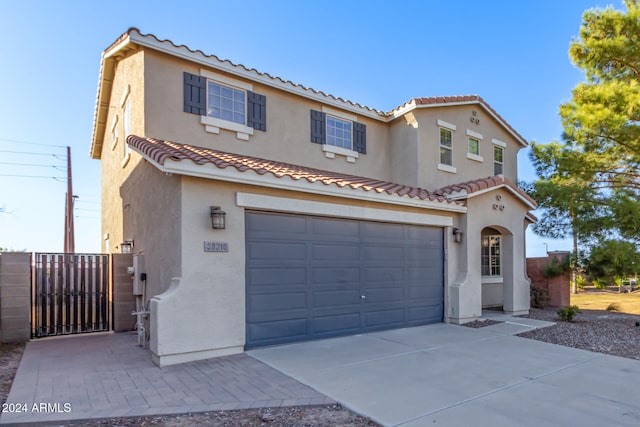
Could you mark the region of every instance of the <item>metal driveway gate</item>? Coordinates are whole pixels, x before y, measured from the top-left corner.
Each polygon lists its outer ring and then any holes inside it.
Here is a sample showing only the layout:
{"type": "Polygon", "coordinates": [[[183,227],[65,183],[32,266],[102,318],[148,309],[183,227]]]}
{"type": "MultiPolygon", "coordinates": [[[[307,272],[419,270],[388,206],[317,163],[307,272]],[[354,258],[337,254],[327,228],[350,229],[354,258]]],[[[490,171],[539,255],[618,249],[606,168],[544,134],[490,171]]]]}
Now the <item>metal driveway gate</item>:
{"type": "Polygon", "coordinates": [[[81,254],[37,253],[35,257],[35,271],[32,287],[32,338],[103,331],[111,330],[111,306],[110,302],[111,292],[109,281],[109,256],[100,254],[81,254]]]}

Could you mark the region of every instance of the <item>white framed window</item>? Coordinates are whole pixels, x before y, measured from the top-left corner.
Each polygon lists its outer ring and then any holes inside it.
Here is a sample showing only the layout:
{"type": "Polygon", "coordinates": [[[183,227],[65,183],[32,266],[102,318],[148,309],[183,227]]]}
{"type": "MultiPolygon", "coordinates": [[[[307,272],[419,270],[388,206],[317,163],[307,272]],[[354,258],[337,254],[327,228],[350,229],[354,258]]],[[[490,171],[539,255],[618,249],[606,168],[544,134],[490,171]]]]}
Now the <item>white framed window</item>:
{"type": "Polygon", "coordinates": [[[335,117],[330,115],[326,115],[326,125],[327,133],[326,144],[351,150],[353,149],[352,144],[353,139],[352,134],[352,122],[335,117]]]}
{"type": "Polygon", "coordinates": [[[480,143],[478,139],[469,136],[468,141],[468,153],[473,155],[478,156],[480,151],[480,143]]]}
{"type": "Polygon", "coordinates": [[[244,125],[246,125],[246,91],[209,80],[207,83],[207,116],[244,125]]]}
{"type": "Polygon", "coordinates": [[[494,160],[494,175],[500,175],[504,173],[504,148],[500,146],[496,145],[494,145],[494,152],[493,156],[494,160]]]}
{"type": "Polygon", "coordinates": [[[266,96],[253,92],[253,85],[248,83],[201,69],[199,75],[184,73],[185,90],[184,95],[184,110],[189,113],[200,115],[200,121],[206,132],[220,134],[220,129],[236,132],[237,139],[248,141],[254,130],[266,131],[266,96]]]}
{"type": "Polygon", "coordinates": [[[481,236],[481,273],[483,277],[502,277],[501,264],[501,235],[497,234],[487,234],[481,236]]]}
{"type": "Polygon", "coordinates": [[[439,137],[440,143],[440,164],[448,166],[453,166],[453,151],[452,146],[453,132],[449,129],[443,128],[439,128],[440,138],[439,137]]]}

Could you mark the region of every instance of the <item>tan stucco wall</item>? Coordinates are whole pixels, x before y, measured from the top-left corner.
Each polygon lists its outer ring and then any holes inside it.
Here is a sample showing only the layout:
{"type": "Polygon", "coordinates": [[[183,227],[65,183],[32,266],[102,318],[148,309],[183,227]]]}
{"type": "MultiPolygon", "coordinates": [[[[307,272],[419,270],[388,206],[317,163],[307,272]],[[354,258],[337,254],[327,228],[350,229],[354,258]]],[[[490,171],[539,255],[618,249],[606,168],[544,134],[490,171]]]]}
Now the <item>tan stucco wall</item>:
{"type": "Polygon", "coordinates": [[[492,305],[501,303],[506,313],[525,314],[529,309],[529,288],[530,282],[526,274],[524,233],[527,223],[525,216],[527,212],[526,206],[505,189],[499,189],[468,199],[469,213],[458,223],[464,234],[463,244],[452,244],[458,247],[458,251],[450,251],[449,253],[460,258],[458,268],[451,264],[447,267],[452,280],[449,287],[450,303],[448,315],[453,323],[463,323],[477,319],[482,313],[483,301],[492,305]],[[481,273],[481,232],[487,226],[501,231],[502,237],[501,260],[503,283],[499,285],[493,284],[483,285],[481,273]],[[504,205],[503,210],[493,208],[493,204],[504,205]]]}
{"type": "Polygon", "coordinates": [[[310,142],[310,110],[321,110],[322,104],[257,83],[229,76],[215,70],[216,74],[254,85],[252,91],[266,96],[267,108],[267,132],[255,131],[248,141],[239,140],[233,131],[221,129],[219,134],[208,133],[200,122],[200,116],[183,112],[183,71],[199,75],[201,66],[153,51],[145,53],[145,77],[146,89],[145,96],[146,136],[176,141],[238,154],[242,154],[339,172],[388,180],[390,176],[387,154],[388,146],[388,129],[386,124],[358,115],[357,120],[367,125],[367,154],[360,154],[355,163],[348,163],[344,156],[336,155],[334,159],[327,158],[322,150],[322,145],[310,142]]]}
{"type": "Polygon", "coordinates": [[[493,148],[492,138],[507,143],[503,154],[504,176],[513,182],[517,182],[517,153],[522,147],[504,128],[479,105],[464,105],[435,108],[419,108],[394,120],[391,124],[391,142],[392,175],[397,181],[433,190],[449,185],[494,175],[493,148]],[[457,169],[455,173],[439,170],[438,165],[440,161],[439,130],[438,120],[455,125],[457,129],[452,132],[453,160],[453,167],[457,169]],[[468,148],[468,140],[467,130],[483,135],[479,145],[482,162],[467,158],[468,148]],[[471,123],[471,117],[479,120],[479,124],[471,123]],[[413,148],[413,143],[417,143],[417,148],[413,148]],[[411,178],[410,174],[415,174],[415,178],[411,178]],[[411,158],[415,154],[418,158],[411,158]],[[413,166],[417,160],[417,167],[413,166]]]}
{"type": "Polygon", "coordinates": [[[180,177],[165,175],[142,159],[140,155],[131,150],[129,156],[125,156],[124,111],[122,103],[129,92],[131,115],[130,124],[131,134],[145,135],[144,102],[145,98],[144,75],[144,51],[139,51],[118,61],[112,89],[105,138],[101,154],[102,200],[102,235],[108,237],[108,249],[104,238],[102,252],[119,253],[121,241],[132,239],[134,243],[133,252],[148,254],[147,271],[147,298],[166,290],[172,277],[180,274],[180,177]],[[114,145],[111,131],[116,115],[118,139],[114,145]]]}
{"type": "Polygon", "coordinates": [[[437,215],[437,218],[451,217],[435,211],[323,196],[188,177],[182,179],[181,257],[183,277],[174,281],[169,290],[152,300],[151,347],[156,363],[164,365],[241,352],[245,343],[245,208],[236,204],[238,192],[290,199],[289,208],[305,201],[321,202],[343,206],[385,210],[399,218],[403,212],[426,215],[437,215]],[[220,206],[227,213],[225,230],[212,230],[209,209],[211,205],[220,206]],[[204,241],[228,243],[229,252],[204,252],[204,241]]]}
{"type": "Polygon", "coordinates": [[[128,237],[123,235],[122,217],[123,207],[120,195],[120,187],[126,178],[141,158],[133,153],[129,161],[123,167],[125,142],[123,113],[124,109],[121,104],[125,95],[129,91],[131,114],[131,133],[137,133],[144,132],[143,100],[144,94],[143,75],[144,53],[140,51],[118,61],[110,98],[106,129],[102,148],[100,165],[101,170],[102,210],[102,231],[103,237],[108,234],[108,249],[104,238],[102,244],[102,252],[116,253],[120,251],[118,245],[128,237]],[[113,123],[117,116],[117,143],[113,143],[112,131],[113,123]]]}

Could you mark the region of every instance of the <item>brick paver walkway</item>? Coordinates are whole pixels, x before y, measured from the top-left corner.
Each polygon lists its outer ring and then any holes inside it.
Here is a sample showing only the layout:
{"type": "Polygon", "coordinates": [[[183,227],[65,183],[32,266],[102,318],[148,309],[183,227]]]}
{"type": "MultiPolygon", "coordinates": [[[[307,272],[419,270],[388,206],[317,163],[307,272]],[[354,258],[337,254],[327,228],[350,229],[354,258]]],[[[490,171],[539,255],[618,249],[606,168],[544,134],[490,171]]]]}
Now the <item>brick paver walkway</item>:
{"type": "Polygon", "coordinates": [[[149,351],[137,346],[137,336],[120,332],[120,334],[95,334],[33,341],[28,344],[0,420],[0,424],[26,423],[143,415],[183,413],[222,410],[335,403],[331,399],[245,354],[217,358],[160,368],[153,364],[149,351]]]}

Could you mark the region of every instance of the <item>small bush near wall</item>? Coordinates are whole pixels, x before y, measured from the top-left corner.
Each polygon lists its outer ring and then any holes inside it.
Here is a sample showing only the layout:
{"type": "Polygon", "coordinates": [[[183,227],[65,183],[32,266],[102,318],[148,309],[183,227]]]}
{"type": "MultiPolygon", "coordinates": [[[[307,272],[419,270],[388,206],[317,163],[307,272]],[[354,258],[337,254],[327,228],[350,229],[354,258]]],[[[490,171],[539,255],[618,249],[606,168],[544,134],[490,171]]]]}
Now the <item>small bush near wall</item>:
{"type": "Polygon", "coordinates": [[[550,301],[549,294],[547,290],[536,286],[530,286],[530,293],[532,300],[532,304],[534,308],[538,308],[543,309],[547,306],[550,301]]]}
{"type": "Polygon", "coordinates": [[[551,262],[546,264],[543,269],[543,273],[544,277],[548,278],[555,277],[562,275],[564,272],[569,271],[570,267],[570,257],[568,256],[561,261],[555,256],[551,260],[551,262]]]}
{"type": "Polygon", "coordinates": [[[558,310],[557,313],[560,319],[560,320],[568,322],[573,322],[574,317],[579,313],[579,307],[575,305],[571,306],[564,307],[558,310]]]}

